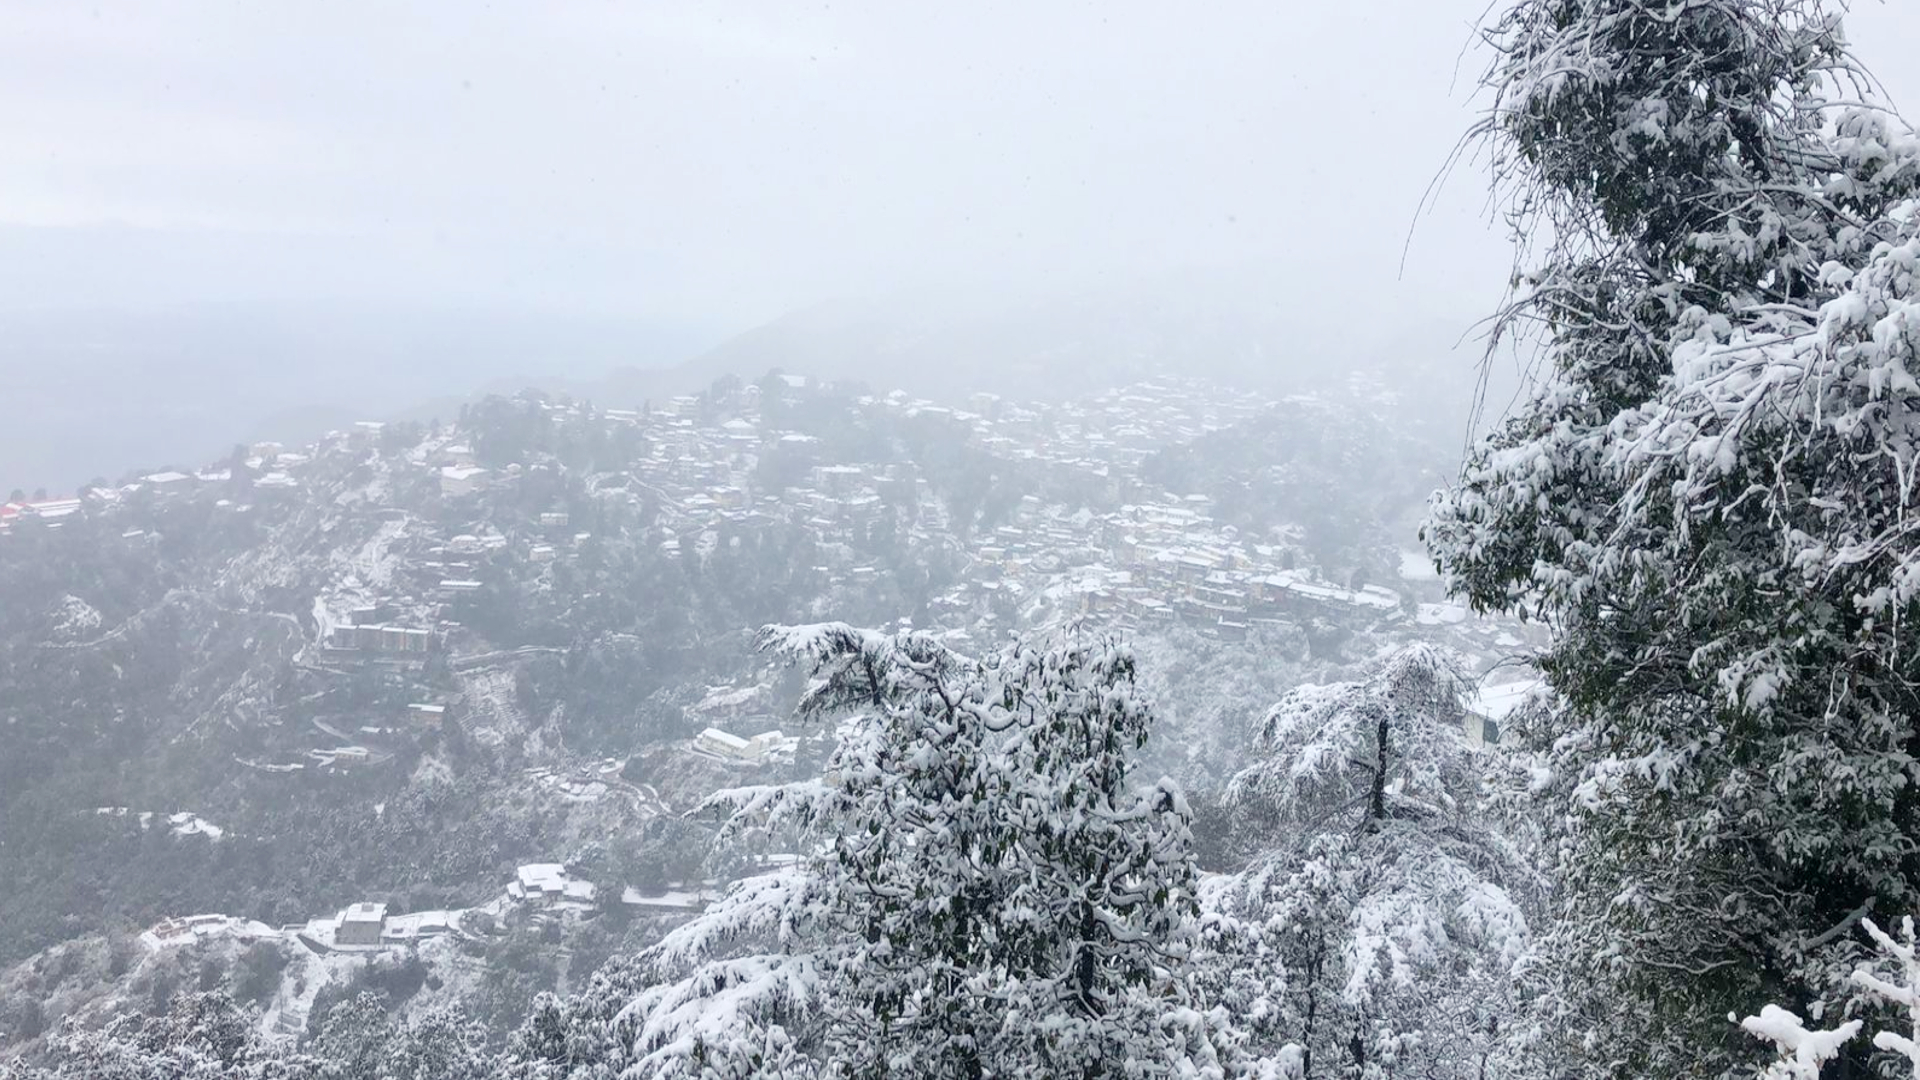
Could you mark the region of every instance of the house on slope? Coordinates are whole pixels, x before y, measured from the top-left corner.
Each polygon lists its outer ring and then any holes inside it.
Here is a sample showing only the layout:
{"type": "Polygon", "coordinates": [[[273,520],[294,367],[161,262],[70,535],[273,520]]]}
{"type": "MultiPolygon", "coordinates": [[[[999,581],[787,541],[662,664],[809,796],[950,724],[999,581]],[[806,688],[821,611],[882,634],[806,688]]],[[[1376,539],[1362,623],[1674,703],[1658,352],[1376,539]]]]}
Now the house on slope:
{"type": "Polygon", "coordinates": [[[708,727],[695,738],[694,749],[698,752],[725,760],[759,764],[771,754],[791,749],[797,745],[797,739],[787,737],[777,730],[749,737],[742,737],[714,727],[708,727]]]}
{"type": "Polygon", "coordinates": [[[339,946],[380,946],[387,918],[386,904],[382,903],[364,902],[352,905],[341,914],[334,936],[334,943],[339,946]]]}
{"type": "Polygon", "coordinates": [[[1509,716],[1545,685],[1539,680],[1523,680],[1495,685],[1481,685],[1468,697],[1464,711],[1463,734],[1470,745],[1477,748],[1495,745],[1500,741],[1503,726],[1509,716]]]}
{"type": "Polygon", "coordinates": [[[591,882],[573,879],[562,863],[524,864],[517,868],[515,880],[508,885],[508,897],[517,902],[547,908],[561,908],[585,911],[593,908],[597,890],[591,882]]]}
{"type": "Polygon", "coordinates": [[[471,494],[483,487],[489,470],[478,466],[447,466],[440,470],[440,486],[443,497],[455,498],[471,494]]]}

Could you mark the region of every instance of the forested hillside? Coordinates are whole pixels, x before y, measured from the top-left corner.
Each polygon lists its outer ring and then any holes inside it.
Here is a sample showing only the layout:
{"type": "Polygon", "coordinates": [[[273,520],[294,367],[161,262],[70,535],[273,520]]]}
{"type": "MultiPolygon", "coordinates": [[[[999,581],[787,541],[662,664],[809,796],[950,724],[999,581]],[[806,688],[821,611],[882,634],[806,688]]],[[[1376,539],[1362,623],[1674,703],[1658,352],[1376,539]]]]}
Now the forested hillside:
{"type": "Polygon", "coordinates": [[[1920,904],[1920,509],[1920,143],[1852,56],[1837,6],[1817,0],[1516,0],[1485,27],[1484,118],[1469,134],[1522,258],[1487,353],[1535,357],[1529,390],[1504,414],[1474,418],[1464,461],[1419,392],[1339,365],[1279,396],[1220,386],[1129,356],[1141,381],[1062,399],[1011,392],[941,400],[782,367],[663,401],[494,396],[430,424],[359,423],[309,446],[240,445],[218,462],[157,464],[65,497],[15,493],[0,517],[0,1069],[5,1080],[580,1080],[779,1077],[1582,1078],[1920,1076],[1920,904]]]}
{"type": "Polygon", "coordinates": [[[1162,380],[1059,405],[983,396],[960,407],[774,373],[751,383],[723,378],[701,394],[622,409],[533,395],[488,400],[441,424],[359,425],[308,448],[257,443],[201,467],[139,472],[68,499],[19,499],[0,534],[6,697],[0,896],[12,914],[0,936],[0,1014],[16,1047],[37,1058],[64,1024],[91,1027],[124,1009],[157,1016],[192,992],[224,992],[259,1012],[251,1027],[272,1039],[319,1032],[332,1005],[372,988],[401,1022],[453,1008],[477,1022],[489,1053],[500,1050],[538,991],[583,992],[602,958],[640,951],[781,850],[721,843],[701,804],[743,779],[802,780],[832,766],[836,726],[788,717],[802,674],[753,653],[752,627],[835,615],[911,628],[963,656],[1073,624],[1124,634],[1147,659],[1140,676],[1160,734],[1135,752],[1146,774],[1175,777],[1204,808],[1198,851],[1215,870],[1244,858],[1219,795],[1249,746],[1263,706],[1307,678],[1338,678],[1399,641],[1443,642],[1479,671],[1519,643],[1517,627],[1471,620],[1441,599],[1395,526],[1445,467],[1445,454],[1400,435],[1362,401],[1277,402],[1204,384],[1162,380]],[[1184,446],[1212,442],[1289,453],[1335,515],[1372,540],[1365,550],[1310,540],[1298,502],[1239,498],[1254,449],[1164,464],[1184,446]],[[347,908],[377,902],[412,936],[361,954],[337,945],[347,908]],[[526,868],[547,866],[594,895],[540,911],[509,889],[526,868]],[[1336,478],[1356,463],[1394,484],[1342,486],[1336,478]],[[724,739],[770,739],[750,760],[724,739]]]}

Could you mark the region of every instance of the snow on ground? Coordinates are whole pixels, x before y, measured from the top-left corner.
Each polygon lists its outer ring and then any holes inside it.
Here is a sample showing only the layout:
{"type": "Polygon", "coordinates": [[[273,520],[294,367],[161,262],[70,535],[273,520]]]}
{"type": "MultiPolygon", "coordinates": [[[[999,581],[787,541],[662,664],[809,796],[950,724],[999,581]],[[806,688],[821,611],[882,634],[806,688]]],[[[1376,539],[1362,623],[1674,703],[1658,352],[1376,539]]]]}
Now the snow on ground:
{"type": "Polygon", "coordinates": [[[702,911],[715,896],[712,892],[703,890],[698,892],[679,890],[670,890],[647,896],[632,886],[624,888],[622,900],[627,905],[645,910],[702,911]]]}
{"type": "Polygon", "coordinates": [[[316,596],[313,603],[312,614],[318,629],[317,641],[325,642],[330,639],[335,626],[342,623],[335,617],[324,596],[316,596]]]}
{"type": "MultiPolygon", "coordinates": [[[[225,833],[224,829],[205,820],[190,812],[180,812],[161,814],[151,811],[144,811],[137,814],[142,830],[151,828],[155,817],[164,817],[173,834],[179,836],[203,835],[213,840],[223,839],[225,833]]],[[[98,807],[94,812],[100,816],[126,817],[132,812],[126,807],[98,807]]]]}
{"type": "Polygon", "coordinates": [[[557,773],[549,767],[536,767],[527,770],[525,774],[529,780],[542,790],[551,792],[564,801],[578,803],[595,803],[605,798],[610,789],[606,783],[600,780],[571,777],[557,773]]]}
{"type": "Polygon", "coordinates": [[[400,560],[389,548],[405,533],[409,521],[403,517],[383,521],[371,536],[351,553],[333,552],[331,560],[334,578],[338,583],[330,595],[315,601],[315,617],[322,627],[322,642],[334,623],[343,621],[327,612],[327,608],[342,610],[379,601],[390,584],[400,560]]]}
{"type": "Polygon", "coordinates": [[[721,685],[708,687],[704,698],[697,704],[693,706],[691,711],[700,712],[713,712],[735,709],[750,704],[761,693],[761,688],[756,685],[740,686],[721,685]]]}
{"type": "Polygon", "coordinates": [[[68,593],[55,605],[53,635],[56,640],[70,640],[98,630],[102,623],[102,617],[96,609],[78,597],[68,593]]]}
{"type": "MultiPolygon", "coordinates": [[[[312,1007],[321,989],[329,984],[347,981],[383,950],[372,948],[350,952],[317,953],[304,945],[292,949],[292,960],[282,976],[278,992],[259,1016],[258,1029],[264,1035],[275,1038],[298,1038],[304,1035],[312,1007]]],[[[450,981],[452,972],[462,967],[458,962],[461,957],[452,937],[422,938],[417,946],[422,956],[443,981],[450,981]]]]}
{"type": "Polygon", "coordinates": [[[507,669],[478,669],[464,675],[464,692],[467,703],[466,730],[475,741],[484,746],[496,746],[504,742],[509,732],[521,729],[525,725],[516,700],[517,695],[512,671],[507,669]]]}

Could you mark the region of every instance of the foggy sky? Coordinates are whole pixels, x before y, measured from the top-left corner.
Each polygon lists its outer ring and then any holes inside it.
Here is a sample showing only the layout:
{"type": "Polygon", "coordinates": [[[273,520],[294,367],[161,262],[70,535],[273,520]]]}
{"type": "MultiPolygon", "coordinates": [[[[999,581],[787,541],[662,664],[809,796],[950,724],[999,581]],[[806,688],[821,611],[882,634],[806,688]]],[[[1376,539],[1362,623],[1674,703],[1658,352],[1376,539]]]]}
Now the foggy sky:
{"type": "MultiPolygon", "coordinates": [[[[1065,287],[1203,267],[1261,267],[1260,287],[1299,290],[1303,312],[1376,318],[1384,310],[1471,319],[1496,300],[1509,263],[1505,240],[1485,216],[1483,177],[1471,164],[1457,172],[1415,235],[1404,279],[1397,279],[1402,244],[1423,190],[1472,114],[1471,86],[1485,55],[1465,50],[1487,0],[1377,0],[1355,3],[964,2],[704,3],[72,3],[12,3],[0,57],[0,305],[117,305],[193,301],[346,299],[665,318],[729,333],[819,299],[956,283],[1065,287]]],[[[1849,20],[1860,51],[1901,100],[1920,93],[1903,61],[1920,43],[1920,10],[1867,2],[1849,20]]]]}

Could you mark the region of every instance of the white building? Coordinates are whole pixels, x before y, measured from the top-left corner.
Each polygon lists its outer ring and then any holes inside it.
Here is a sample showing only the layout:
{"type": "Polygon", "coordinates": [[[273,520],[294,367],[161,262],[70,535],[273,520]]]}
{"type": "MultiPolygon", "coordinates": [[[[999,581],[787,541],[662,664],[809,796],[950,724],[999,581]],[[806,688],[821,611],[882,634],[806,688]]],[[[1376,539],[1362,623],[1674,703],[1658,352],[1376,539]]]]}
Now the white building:
{"type": "Polygon", "coordinates": [[[517,869],[515,880],[508,887],[508,896],[516,902],[531,903],[548,907],[559,906],[582,910],[591,909],[597,890],[591,882],[573,879],[567,872],[563,864],[524,864],[517,869]]]}
{"type": "Polygon", "coordinates": [[[352,905],[342,913],[334,938],[335,944],[346,946],[380,946],[386,920],[386,904],[365,902],[352,905]]]}
{"type": "Polygon", "coordinates": [[[786,738],[778,729],[750,737],[741,737],[717,728],[708,727],[695,739],[695,749],[716,757],[753,763],[761,762],[770,752],[791,748],[798,741],[786,738]]]}
{"type": "Polygon", "coordinates": [[[563,864],[525,864],[517,869],[515,881],[509,885],[509,893],[515,900],[526,900],[551,901],[564,895],[567,876],[563,864]]]}
{"type": "Polygon", "coordinates": [[[440,483],[442,494],[447,497],[457,497],[470,494],[480,488],[488,471],[484,467],[470,466],[451,466],[443,468],[440,473],[440,483]]]}
{"type": "Polygon", "coordinates": [[[170,470],[148,475],[142,478],[155,492],[162,494],[170,494],[191,489],[195,478],[180,472],[170,470]]]}

